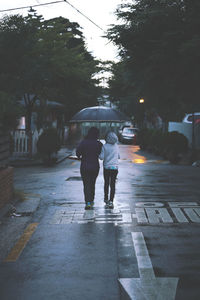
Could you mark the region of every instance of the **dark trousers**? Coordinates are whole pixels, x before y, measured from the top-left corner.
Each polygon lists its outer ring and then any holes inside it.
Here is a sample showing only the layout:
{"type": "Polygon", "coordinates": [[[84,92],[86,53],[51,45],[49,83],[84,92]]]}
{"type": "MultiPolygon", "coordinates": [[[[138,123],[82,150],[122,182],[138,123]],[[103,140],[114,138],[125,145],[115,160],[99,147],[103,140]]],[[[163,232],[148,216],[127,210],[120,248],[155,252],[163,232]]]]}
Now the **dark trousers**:
{"type": "Polygon", "coordinates": [[[118,170],[105,169],[104,167],[104,199],[107,200],[108,200],[109,188],[110,186],[110,196],[109,200],[112,201],[113,201],[115,193],[115,187],[116,179],[118,172],[118,170]]]}
{"type": "Polygon", "coordinates": [[[92,202],[94,201],[95,193],[95,186],[97,175],[98,177],[99,170],[97,171],[86,171],[81,170],[81,176],[83,181],[84,191],[85,202],[92,202]]]}

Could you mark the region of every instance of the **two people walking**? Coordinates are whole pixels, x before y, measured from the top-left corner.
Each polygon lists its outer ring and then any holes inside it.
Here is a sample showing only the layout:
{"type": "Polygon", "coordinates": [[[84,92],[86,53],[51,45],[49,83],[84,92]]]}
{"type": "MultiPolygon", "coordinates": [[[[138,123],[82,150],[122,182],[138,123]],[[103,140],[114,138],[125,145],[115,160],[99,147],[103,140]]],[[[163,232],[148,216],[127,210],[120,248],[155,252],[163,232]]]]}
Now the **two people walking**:
{"type": "Polygon", "coordinates": [[[95,185],[97,177],[99,173],[100,166],[99,165],[99,159],[103,160],[104,173],[104,201],[107,208],[114,208],[113,202],[115,193],[115,187],[116,179],[118,172],[118,166],[119,152],[117,143],[118,139],[115,133],[111,132],[107,133],[106,138],[105,137],[106,142],[104,145],[98,140],[99,136],[99,131],[95,126],[89,129],[87,136],[78,146],[76,152],[77,157],[81,159],[81,163],[80,170],[83,183],[85,200],[86,205],[84,209],[90,209],[94,206],[95,189],[95,185]]]}

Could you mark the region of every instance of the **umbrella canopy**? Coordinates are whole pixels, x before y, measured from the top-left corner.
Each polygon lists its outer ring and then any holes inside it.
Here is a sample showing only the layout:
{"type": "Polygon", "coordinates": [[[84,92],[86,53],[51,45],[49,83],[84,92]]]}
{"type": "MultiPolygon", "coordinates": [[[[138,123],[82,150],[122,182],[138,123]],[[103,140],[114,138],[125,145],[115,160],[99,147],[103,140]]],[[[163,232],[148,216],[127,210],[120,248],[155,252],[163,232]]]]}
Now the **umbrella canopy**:
{"type": "Polygon", "coordinates": [[[74,115],[70,122],[96,122],[94,121],[101,122],[122,122],[129,121],[129,119],[126,115],[119,111],[115,109],[109,107],[101,106],[97,106],[93,107],[90,107],[83,109],[74,115]]]}

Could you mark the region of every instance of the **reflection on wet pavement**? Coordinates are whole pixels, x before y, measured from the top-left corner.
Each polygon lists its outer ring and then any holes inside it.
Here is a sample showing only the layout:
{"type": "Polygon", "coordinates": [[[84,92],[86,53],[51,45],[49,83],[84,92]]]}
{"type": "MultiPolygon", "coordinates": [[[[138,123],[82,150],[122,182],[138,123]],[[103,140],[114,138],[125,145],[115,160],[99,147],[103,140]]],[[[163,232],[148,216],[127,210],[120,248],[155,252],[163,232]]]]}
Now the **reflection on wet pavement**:
{"type": "Polygon", "coordinates": [[[139,146],[133,145],[128,147],[128,148],[124,145],[120,145],[120,156],[121,160],[129,161],[130,162],[136,164],[157,163],[155,164],[169,164],[169,162],[161,159],[158,159],[158,157],[153,157],[155,156],[148,153],[144,155],[146,156],[140,154],[141,151],[139,146]]]}
{"type": "Polygon", "coordinates": [[[139,146],[135,146],[132,150],[133,150],[132,155],[132,162],[138,164],[142,164],[146,163],[147,160],[146,157],[143,156],[136,153],[140,150],[139,146]]]}

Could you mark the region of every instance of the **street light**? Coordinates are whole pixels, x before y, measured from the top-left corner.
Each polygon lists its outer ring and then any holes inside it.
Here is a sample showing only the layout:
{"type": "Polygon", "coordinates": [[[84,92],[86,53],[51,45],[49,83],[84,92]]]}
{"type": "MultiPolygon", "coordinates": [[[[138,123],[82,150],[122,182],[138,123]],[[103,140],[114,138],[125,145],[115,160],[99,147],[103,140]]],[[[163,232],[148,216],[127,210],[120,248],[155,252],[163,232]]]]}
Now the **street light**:
{"type": "Polygon", "coordinates": [[[144,102],[145,102],[143,98],[141,98],[140,100],[139,98],[139,103],[143,105],[139,105],[140,107],[139,111],[141,119],[141,124],[140,125],[143,129],[145,126],[144,120],[145,116],[145,111],[144,102]]]}

